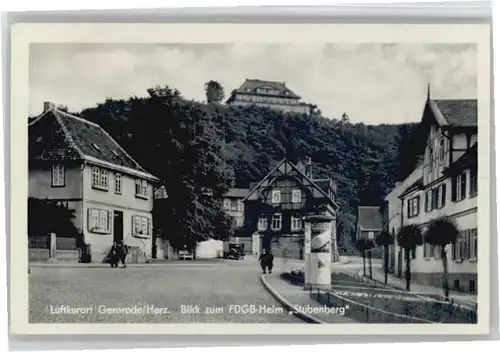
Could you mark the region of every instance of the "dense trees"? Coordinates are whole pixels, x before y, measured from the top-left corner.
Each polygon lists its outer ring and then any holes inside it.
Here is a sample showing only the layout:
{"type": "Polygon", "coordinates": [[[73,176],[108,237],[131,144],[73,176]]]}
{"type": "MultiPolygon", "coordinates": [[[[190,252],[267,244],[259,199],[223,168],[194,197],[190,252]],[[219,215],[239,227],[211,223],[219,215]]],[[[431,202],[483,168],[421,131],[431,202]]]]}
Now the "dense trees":
{"type": "MultiPolygon", "coordinates": [[[[378,204],[395,183],[395,175],[400,174],[397,160],[406,160],[404,154],[398,152],[399,146],[407,143],[412,125],[381,125],[375,126],[351,123],[346,113],[341,119],[321,117],[319,113],[311,116],[305,114],[289,113],[257,106],[227,106],[220,104],[204,104],[184,99],[179,91],[166,87],[157,87],[149,90],[146,98],[133,97],[127,100],[107,100],[95,107],[82,111],[80,115],[101,125],[145,168],[159,177],[166,187],[169,198],[164,205],[170,210],[166,214],[177,226],[171,233],[183,233],[184,241],[202,234],[208,236],[218,232],[223,215],[218,213],[222,194],[231,186],[245,188],[263,178],[272,166],[286,155],[295,159],[311,157],[314,165],[314,178],[332,178],[338,186],[337,200],[343,214],[340,224],[339,239],[347,244],[346,237],[353,231],[356,211],[359,204],[378,204]]],[[[206,83],[207,101],[220,102],[224,90],[216,81],[206,83]]]]}

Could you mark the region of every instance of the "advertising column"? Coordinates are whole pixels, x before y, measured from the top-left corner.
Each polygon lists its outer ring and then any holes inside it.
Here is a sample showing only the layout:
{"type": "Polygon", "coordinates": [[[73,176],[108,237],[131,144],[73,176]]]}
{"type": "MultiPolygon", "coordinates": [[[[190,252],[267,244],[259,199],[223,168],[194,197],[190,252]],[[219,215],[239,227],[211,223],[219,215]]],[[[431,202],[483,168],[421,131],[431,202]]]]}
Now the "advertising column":
{"type": "Polygon", "coordinates": [[[318,215],[314,216],[311,216],[306,219],[306,224],[309,223],[311,231],[310,256],[310,262],[309,279],[310,285],[314,288],[329,288],[331,284],[331,262],[332,256],[331,252],[332,242],[332,224],[333,218],[325,215],[318,215]]]}
{"type": "Polygon", "coordinates": [[[259,233],[256,233],[252,234],[252,253],[256,256],[258,257],[260,254],[260,235],[259,233]]]}

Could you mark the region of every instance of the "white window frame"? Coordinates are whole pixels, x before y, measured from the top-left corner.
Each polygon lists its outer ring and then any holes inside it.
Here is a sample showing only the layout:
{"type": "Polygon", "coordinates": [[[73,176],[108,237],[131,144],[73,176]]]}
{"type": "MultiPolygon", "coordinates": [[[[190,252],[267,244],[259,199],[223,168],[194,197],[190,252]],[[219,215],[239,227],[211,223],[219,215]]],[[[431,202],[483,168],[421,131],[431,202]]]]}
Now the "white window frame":
{"type": "Polygon", "coordinates": [[[293,189],[292,192],[292,203],[301,203],[301,197],[302,193],[300,189],[293,189]]]}
{"type": "Polygon", "coordinates": [[[230,199],[226,198],[223,201],[223,208],[226,210],[230,210],[231,204],[231,203],[230,199]]]}
{"type": "Polygon", "coordinates": [[[300,216],[291,216],[291,230],[301,230],[302,228],[302,221],[300,216]]]}
{"type": "Polygon", "coordinates": [[[469,197],[473,197],[477,196],[478,187],[477,178],[477,171],[473,172],[474,171],[470,170],[469,175],[469,197]]]}
{"type": "Polygon", "coordinates": [[[136,179],[135,186],[135,196],[138,197],[142,198],[146,198],[148,197],[147,190],[147,181],[142,179],[136,179]]]}
{"type": "Polygon", "coordinates": [[[239,216],[237,217],[235,217],[235,222],[236,226],[240,227],[243,226],[244,222],[244,221],[243,217],[239,216]]]}
{"type": "Polygon", "coordinates": [[[446,142],[444,137],[441,137],[439,141],[439,164],[444,164],[445,160],[445,156],[446,142]]]}
{"type": "Polygon", "coordinates": [[[132,236],[142,238],[151,238],[152,223],[151,219],[148,217],[139,215],[136,215],[132,216],[132,236]]]}
{"type": "Polygon", "coordinates": [[[65,185],[65,168],[63,164],[54,164],[52,167],[52,181],[51,183],[52,187],[64,187],[65,185]]]}
{"type": "Polygon", "coordinates": [[[244,212],[244,204],[242,199],[238,199],[237,202],[237,211],[240,212],[244,212]]]}
{"type": "Polygon", "coordinates": [[[258,230],[260,231],[264,231],[268,229],[268,220],[266,216],[260,216],[258,222],[258,230]]]}
{"type": "Polygon", "coordinates": [[[477,253],[478,247],[477,243],[478,237],[478,233],[477,228],[470,230],[470,240],[469,249],[470,251],[469,260],[477,260],[477,253]]]}
{"type": "Polygon", "coordinates": [[[429,212],[433,210],[433,194],[432,190],[428,190],[425,194],[425,211],[428,212],[429,212]]]}
{"type": "Polygon", "coordinates": [[[88,222],[87,227],[89,232],[93,233],[104,234],[111,234],[111,211],[105,210],[106,209],[88,208],[88,222]]]}
{"type": "Polygon", "coordinates": [[[272,215],[271,224],[271,229],[274,231],[278,231],[282,229],[282,214],[280,213],[276,213],[272,215]],[[279,226],[275,226],[275,221],[278,225],[279,226]]]}
{"type": "Polygon", "coordinates": [[[280,204],[281,202],[281,190],[277,189],[273,189],[272,192],[272,204],[280,204]]]}
{"type": "Polygon", "coordinates": [[[115,173],[115,193],[118,194],[122,194],[122,180],[123,178],[121,174],[119,173],[115,173]]]}
{"type": "Polygon", "coordinates": [[[109,182],[108,171],[109,170],[94,166],[92,168],[92,188],[98,189],[101,190],[108,191],[109,186],[109,182]]]}

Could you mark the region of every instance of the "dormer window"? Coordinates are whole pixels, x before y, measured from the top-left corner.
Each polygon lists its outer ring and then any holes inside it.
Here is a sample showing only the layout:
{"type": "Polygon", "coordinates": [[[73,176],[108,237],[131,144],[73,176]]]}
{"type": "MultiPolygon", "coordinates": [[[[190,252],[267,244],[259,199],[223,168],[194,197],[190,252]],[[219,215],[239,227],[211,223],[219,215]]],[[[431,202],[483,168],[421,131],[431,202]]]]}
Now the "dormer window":
{"type": "Polygon", "coordinates": [[[94,143],[92,143],[92,145],[96,150],[100,151],[100,150],[99,146],[94,143]]]}
{"type": "Polygon", "coordinates": [[[117,152],[114,150],[112,150],[112,152],[114,155],[118,157],[119,156],[117,152]]]}

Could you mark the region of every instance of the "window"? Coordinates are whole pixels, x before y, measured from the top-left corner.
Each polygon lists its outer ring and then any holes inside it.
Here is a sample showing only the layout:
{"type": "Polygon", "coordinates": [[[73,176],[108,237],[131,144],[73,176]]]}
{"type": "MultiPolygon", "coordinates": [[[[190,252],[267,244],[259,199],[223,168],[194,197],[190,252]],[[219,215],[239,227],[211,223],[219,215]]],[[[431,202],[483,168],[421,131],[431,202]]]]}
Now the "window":
{"type": "Polygon", "coordinates": [[[262,215],[259,219],[258,224],[258,229],[259,231],[263,231],[267,230],[268,226],[268,222],[267,217],[263,216],[262,215]]]}
{"type": "Polygon", "coordinates": [[[239,199],[237,201],[237,206],[238,212],[244,212],[244,205],[243,200],[239,199]]]}
{"type": "Polygon", "coordinates": [[[296,189],[292,190],[292,203],[301,203],[301,190],[299,189],[296,189]]]}
{"type": "Polygon", "coordinates": [[[92,187],[98,189],[104,190],[108,191],[108,170],[97,167],[93,167],[92,170],[92,187]]]}
{"type": "Polygon", "coordinates": [[[291,219],[291,229],[294,230],[298,230],[302,229],[302,222],[300,216],[292,216],[291,219]]]}
{"type": "Polygon", "coordinates": [[[417,216],[419,213],[419,196],[416,196],[416,197],[409,199],[407,204],[408,206],[407,214],[408,218],[411,218],[417,216]]]}
{"type": "Polygon", "coordinates": [[[133,236],[136,237],[150,237],[151,233],[152,226],[152,222],[150,218],[142,216],[132,216],[132,222],[133,236]]]}
{"type": "Polygon", "coordinates": [[[98,209],[88,209],[88,232],[107,234],[111,233],[110,232],[110,222],[111,212],[106,210],[98,209]]]}
{"type": "Polygon", "coordinates": [[[445,139],[443,138],[441,138],[439,142],[439,162],[440,164],[444,164],[445,160],[445,139]]]}
{"type": "Polygon", "coordinates": [[[437,189],[437,208],[439,209],[444,207],[446,202],[446,184],[441,184],[437,189]]]}
{"type": "Polygon", "coordinates": [[[452,199],[457,202],[460,201],[464,199],[466,195],[466,175],[467,174],[463,173],[454,178],[454,181],[452,199]]]}
{"type": "Polygon", "coordinates": [[[431,190],[429,190],[426,192],[425,207],[426,212],[429,212],[433,210],[433,191],[431,190]]]}
{"type": "Polygon", "coordinates": [[[231,211],[236,211],[238,210],[238,206],[237,199],[232,199],[231,202],[231,211]]]}
{"type": "Polygon", "coordinates": [[[434,158],[433,159],[434,154],[434,150],[432,146],[429,146],[429,173],[431,173],[433,172],[433,168],[434,158]]]}
{"type": "Polygon", "coordinates": [[[477,229],[467,229],[462,231],[461,230],[456,242],[453,245],[452,261],[460,261],[470,259],[477,259],[477,229]]]}
{"type": "Polygon", "coordinates": [[[433,256],[434,250],[433,246],[426,242],[424,242],[423,247],[423,257],[427,259],[428,258],[432,258],[433,256]]]}
{"type": "Polygon", "coordinates": [[[477,228],[475,229],[471,229],[470,232],[470,243],[469,247],[470,249],[470,253],[469,258],[472,259],[477,259],[477,247],[478,249],[477,242],[477,228]]]}
{"type": "Polygon", "coordinates": [[[145,180],[136,179],[135,192],[136,196],[139,197],[147,198],[147,181],[145,180]]]}
{"type": "Polygon", "coordinates": [[[272,190],[272,203],[275,204],[279,204],[281,201],[281,194],[280,190],[272,190]]]}
{"type": "Polygon", "coordinates": [[[281,230],[282,224],[282,215],[280,214],[274,214],[272,217],[272,222],[271,226],[272,230],[281,230]]]}
{"type": "Polygon", "coordinates": [[[236,217],[235,220],[235,225],[239,227],[243,226],[244,221],[243,217],[236,217]]]}
{"type": "Polygon", "coordinates": [[[122,193],[122,175],[117,173],[115,175],[115,193],[120,194],[122,193]]]}
{"type": "Polygon", "coordinates": [[[227,210],[229,210],[231,205],[230,199],[224,199],[223,202],[223,208],[227,210]]]}
{"type": "Polygon", "coordinates": [[[470,171],[470,190],[469,195],[470,197],[474,197],[477,196],[477,171],[478,170],[474,169],[470,171]]]}
{"type": "Polygon", "coordinates": [[[57,164],[52,166],[52,186],[55,187],[61,187],[65,186],[65,172],[64,165],[60,164],[57,164]]]}

